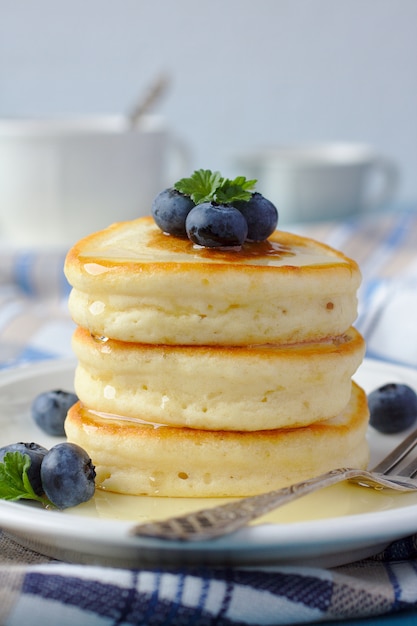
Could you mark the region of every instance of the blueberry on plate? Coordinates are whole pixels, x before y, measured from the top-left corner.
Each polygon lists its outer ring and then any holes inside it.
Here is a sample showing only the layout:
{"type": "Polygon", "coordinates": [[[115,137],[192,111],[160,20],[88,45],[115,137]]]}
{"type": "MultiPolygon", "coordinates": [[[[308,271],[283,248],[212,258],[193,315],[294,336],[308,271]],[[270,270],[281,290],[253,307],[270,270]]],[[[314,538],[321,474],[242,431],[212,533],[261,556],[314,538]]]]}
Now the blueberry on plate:
{"type": "Polygon", "coordinates": [[[368,396],[368,405],[370,413],[370,424],[377,430],[386,434],[390,434],[399,433],[411,427],[417,420],[417,395],[413,389],[406,384],[394,383],[388,383],[372,391],[368,396]]]}
{"type": "Polygon", "coordinates": [[[233,206],[223,205],[217,205],[210,202],[205,202],[194,207],[187,216],[186,223],[186,229],[188,238],[196,244],[206,247],[232,247],[241,246],[246,239],[248,228],[247,223],[241,212],[233,206]]]}
{"type": "Polygon", "coordinates": [[[242,214],[245,218],[248,225],[247,239],[251,241],[264,241],[273,233],[277,226],[278,220],[278,212],[274,204],[256,191],[248,201],[238,201],[233,204],[242,214]]]}
{"type": "Polygon", "coordinates": [[[155,198],[152,204],[152,215],[159,228],[164,232],[172,235],[185,237],[186,233],[185,224],[187,215],[195,205],[191,198],[182,194],[174,188],[168,188],[158,194],[155,198]]]}
{"type": "Polygon", "coordinates": [[[43,493],[43,489],[40,476],[41,466],[43,460],[48,451],[47,449],[40,445],[32,442],[30,443],[19,442],[19,443],[10,444],[1,448],[0,449],[0,462],[2,462],[6,453],[11,452],[11,453],[18,452],[23,455],[27,455],[30,457],[31,463],[27,471],[28,478],[34,492],[40,497],[43,493]]]}
{"type": "Polygon", "coordinates": [[[57,508],[62,509],[75,506],[90,499],[94,494],[96,472],[91,459],[85,450],[76,444],[66,442],[58,444],[51,448],[44,458],[41,467],[41,479],[45,495],[57,508]]]}
{"type": "Polygon", "coordinates": [[[52,436],[65,436],[64,423],[69,408],[79,400],[75,393],[61,390],[54,390],[41,393],[35,398],[32,404],[31,409],[32,416],[37,425],[46,433],[52,436]]]}

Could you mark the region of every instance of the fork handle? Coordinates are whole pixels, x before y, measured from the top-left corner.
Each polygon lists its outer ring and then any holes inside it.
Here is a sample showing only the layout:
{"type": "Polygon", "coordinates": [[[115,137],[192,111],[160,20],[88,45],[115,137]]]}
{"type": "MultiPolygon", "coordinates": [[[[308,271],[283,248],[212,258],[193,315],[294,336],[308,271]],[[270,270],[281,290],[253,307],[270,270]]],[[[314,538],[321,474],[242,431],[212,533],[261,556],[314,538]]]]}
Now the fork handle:
{"type": "Polygon", "coordinates": [[[371,479],[373,475],[365,470],[346,468],[338,468],[314,478],[299,482],[288,487],[232,501],[220,506],[209,508],[161,521],[137,525],[132,529],[131,533],[138,536],[145,536],[167,540],[188,541],[203,541],[225,535],[245,526],[251,521],[291,501],[325,487],[350,479],[362,478],[365,483],[373,486],[382,484],[371,479]]]}

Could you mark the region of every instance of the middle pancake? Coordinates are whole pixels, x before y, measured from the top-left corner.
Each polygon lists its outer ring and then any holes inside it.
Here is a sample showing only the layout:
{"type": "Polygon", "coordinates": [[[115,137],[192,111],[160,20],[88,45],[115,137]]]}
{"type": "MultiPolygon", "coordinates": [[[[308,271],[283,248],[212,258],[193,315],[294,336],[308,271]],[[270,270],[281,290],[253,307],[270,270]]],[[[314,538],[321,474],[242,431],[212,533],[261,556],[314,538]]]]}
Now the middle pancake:
{"type": "Polygon", "coordinates": [[[73,348],[78,360],[75,378],[75,391],[84,404],[99,411],[127,416],[173,426],[209,430],[252,431],[304,426],[334,417],[347,406],[351,392],[351,378],[363,360],[365,349],[364,339],[353,327],[344,334],[325,341],[276,346],[270,345],[235,347],[207,346],[175,346],[127,343],[104,338],[95,338],[86,330],[79,326],[73,336],[73,348]]]}

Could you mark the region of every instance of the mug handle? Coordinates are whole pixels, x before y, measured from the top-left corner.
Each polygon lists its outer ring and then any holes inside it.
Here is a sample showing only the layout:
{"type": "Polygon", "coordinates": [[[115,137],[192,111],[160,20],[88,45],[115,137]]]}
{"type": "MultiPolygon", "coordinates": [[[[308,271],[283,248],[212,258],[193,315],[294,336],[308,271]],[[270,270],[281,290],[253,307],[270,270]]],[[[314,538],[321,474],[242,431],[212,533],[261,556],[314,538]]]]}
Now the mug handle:
{"type": "Polygon", "coordinates": [[[385,204],[388,204],[392,199],[398,187],[399,181],[399,172],[397,166],[390,160],[386,158],[377,156],[372,163],[370,173],[371,176],[376,175],[381,179],[381,184],[378,190],[377,190],[366,199],[364,205],[365,210],[372,211],[385,204]]]}

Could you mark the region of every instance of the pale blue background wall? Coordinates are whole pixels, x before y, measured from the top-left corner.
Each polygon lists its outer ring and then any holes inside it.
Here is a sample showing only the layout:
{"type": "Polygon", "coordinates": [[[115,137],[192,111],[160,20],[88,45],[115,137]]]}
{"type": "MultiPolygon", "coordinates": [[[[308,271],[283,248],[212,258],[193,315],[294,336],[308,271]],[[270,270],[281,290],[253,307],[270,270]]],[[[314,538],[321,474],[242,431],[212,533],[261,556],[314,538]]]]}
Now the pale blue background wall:
{"type": "Polygon", "coordinates": [[[0,117],[76,113],[119,113],[127,110],[137,95],[161,69],[170,73],[171,89],[159,107],[176,133],[186,139],[192,149],[194,166],[227,170],[235,153],[254,146],[292,141],[347,140],[368,142],[397,161],[403,172],[399,198],[404,201],[417,200],[417,0],[166,0],[0,0],[0,117]]]}

